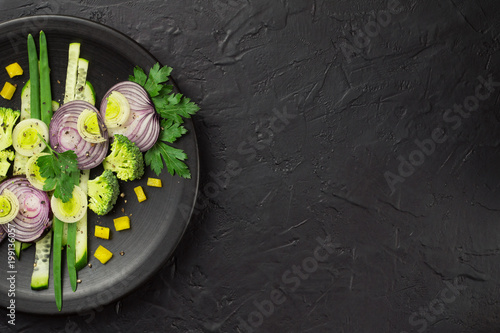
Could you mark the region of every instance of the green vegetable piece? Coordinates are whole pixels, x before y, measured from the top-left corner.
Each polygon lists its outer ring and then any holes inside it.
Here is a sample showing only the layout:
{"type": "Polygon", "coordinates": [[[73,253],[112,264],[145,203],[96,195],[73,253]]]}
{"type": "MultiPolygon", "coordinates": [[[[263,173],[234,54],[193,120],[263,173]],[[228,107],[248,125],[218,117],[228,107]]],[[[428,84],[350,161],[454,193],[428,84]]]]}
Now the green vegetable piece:
{"type": "Polygon", "coordinates": [[[53,114],[52,107],[52,98],[51,91],[50,74],[50,70],[48,62],[48,57],[47,44],[45,35],[42,30],[40,33],[40,86],[40,106],[41,120],[49,126],[53,114]]]}
{"type": "Polygon", "coordinates": [[[88,207],[94,212],[99,215],[104,215],[111,211],[115,204],[119,195],[119,183],[117,178],[111,170],[104,170],[103,174],[88,182],[88,195],[90,198],[88,207]]]}
{"type": "Polygon", "coordinates": [[[62,290],[61,271],[61,267],[62,263],[61,260],[62,248],[62,244],[63,222],[54,217],[53,222],[53,231],[54,235],[53,244],[53,271],[54,289],[56,304],[59,311],[61,311],[62,307],[62,290]]]}
{"type": "Polygon", "coordinates": [[[31,108],[30,112],[32,117],[30,118],[41,119],[40,104],[40,87],[39,66],[37,52],[35,43],[32,35],[30,33],[28,36],[28,57],[29,63],[30,85],[30,93],[31,91],[30,100],[31,108]]]}
{"type": "Polygon", "coordinates": [[[20,111],[16,111],[9,108],[0,107],[0,150],[3,150],[7,148],[12,145],[12,132],[15,124],[20,115],[20,111]]]}
{"type": "Polygon", "coordinates": [[[15,153],[11,150],[8,149],[0,151],[0,177],[2,177],[6,176],[10,167],[11,163],[14,159],[15,157],[15,153]]]}
{"type": "Polygon", "coordinates": [[[120,134],[115,134],[113,143],[111,145],[111,153],[103,160],[103,166],[105,170],[110,170],[116,173],[119,180],[129,181],[139,179],[144,175],[144,158],[142,153],[136,145],[125,136],[120,134]]]}
{"type": "Polygon", "coordinates": [[[73,292],[75,292],[77,287],[77,271],[75,266],[76,260],[76,243],[77,227],[76,223],[68,223],[68,229],[67,252],[66,251],[68,271],[70,280],[70,284],[72,288],[73,292]]]}

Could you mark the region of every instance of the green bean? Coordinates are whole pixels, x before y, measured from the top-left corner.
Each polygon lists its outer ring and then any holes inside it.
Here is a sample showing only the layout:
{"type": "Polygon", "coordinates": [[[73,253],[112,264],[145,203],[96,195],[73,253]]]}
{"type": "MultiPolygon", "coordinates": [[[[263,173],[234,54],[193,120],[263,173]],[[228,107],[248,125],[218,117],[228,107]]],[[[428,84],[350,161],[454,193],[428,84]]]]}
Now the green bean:
{"type": "Polygon", "coordinates": [[[38,58],[35,43],[33,37],[30,33],[27,40],[28,42],[29,75],[30,73],[30,114],[31,118],[40,119],[40,88],[39,69],[38,58]]]}
{"type": "Polygon", "coordinates": [[[76,262],[76,243],[77,227],[77,223],[68,223],[67,246],[67,253],[66,251],[68,270],[70,279],[70,283],[73,291],[76,291],[77,281],[77,271],[75,266],[76,262]]]}
{"type": "Polygon", "coordinates": [[[51,91],[50,74],[50,70],[48,60],[48,55],[46,38],[44,32],[40,30],[40,104],[41,120],[49,126],[52,116],[52,100],[51,91]]]}
{"type": "Polygon", "coordinates": [[[60,312],[62,308],[62,289],[61,268],[62,264],[61,260],[62,248],[63,222],[55,217],[53,219],[53,230],[54,234],[53,239],[53,268],[54,288],[55,298],[57,307],[60,312]]]}

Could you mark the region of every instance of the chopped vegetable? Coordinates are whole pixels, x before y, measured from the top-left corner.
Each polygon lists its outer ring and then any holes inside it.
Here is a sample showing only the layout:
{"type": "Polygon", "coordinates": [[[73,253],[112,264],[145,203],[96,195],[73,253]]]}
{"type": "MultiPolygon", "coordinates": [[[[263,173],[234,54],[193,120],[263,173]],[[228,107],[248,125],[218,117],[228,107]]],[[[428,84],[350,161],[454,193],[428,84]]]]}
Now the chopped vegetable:
{"type": "Polygon", "coordinates": [[[9,108],[0,107],[0,124],[3,124],[0,127],[0,150],[7,148],[12,145],[12,132],[15,124],[20,115],[20,111],[15,111],[9,108]]]}
{"type": "Polygon", "coordinates": [[[146,200],[147,199],[143,189],[142,186],[138,186],[134,188],[134,191],[137,197],[138,201],[138,202],[142,202],[146,200]]]}
{"type": "Polygon", "coordinates": [[[73,150],[77,157],[78,168],[82,170],[87,169],[91,169],[98,166],[103,161],[106,156],[109,145],[108,134],[103,121],[96,108],[87,102],[79,100],[74,100],[63,104],[54,114],[49,129],[52,149],[58,152],[63,152],[73,150]],[[106,139],[102,142],[96,143],[90,142],[84,139],[78,130],[78,120],[81,114],[88,110],[96,115],[97,124],[91,126],[98,126],[93,131],[101,130],[100,135],[106,139]]]}
{"type": "Polygon", "coordinates": [[[103,174],[88,182],[88,195],[90,198],[88,207],[94,212],[99,215],[105,215],[113,208],[119,195],[119,184],[116,175],[110,170],[104,170],[103,174]]]}
{"type": "Polygon", "coordinates": [[[62,264],[61,260],[62,254],[62,244],[63,222],[54,217],[53,222],[53,231],[54,235],[53,244],[53,256],[52,260],[53,264],[53,276],[54,292],[56,301],[56,305],[59,311],[61,311],[62,305],[62,293],[61,268],[62,264]]]}
{"type": "Polygon", "coordinates": [[[107,263],[112,257],[113,255],[114,254],[102,246],[100,244],[99,246],[94,253],[94,257],[100,261],[103,264],[107,263]]]}
{"type": "Polygon", "coordinates": [[[11,64],[6,67],[6,70],[10,78],[21,75],[23,74],[23,70],[21,66],[16,62],[11,64]]]}
{"type": "Polygon", "coordinates": [[[37,163],[39,157],[45,155],[51,155],[48,153],[40,153],[29,158],[26,164],[26,169],[25,173],[28,180],[31,184],[33,186],[38,189],[43,190],[44,188],[45,183],[46,179],[40,175],[40,169],[37,163]]]}
{"type": "Polygon", "coordinates": [[[76,291],[77,279],[77,271],[75,266],[76,262],[76,245],[77,227],[76,223],[69,223],[67,227],[67,242],[66,251],[68,271],[70,280],[70,284],[74,293],[76,291]]]}
{"type": "MultiPolygon", "coordinates": [[[[67,223],[74,223],[82,219],[86,212],[87,208],[87,195],[80,187],[75,185],[70,200],[64,202],[59,198],[54,195],[51,200],[51,207],[54,215],[60,220],[67,223]]],[[[69,233],[70,230],[68,228],[68,244],[70,244],[69,233]]]]}
{"type": "Polygon", "coordinates": [[[0,96],[7,100],[11,100],[16,90],[16,85],[14,85],[8,82],[6,82],[0,92],[0,96]]]}
{"type": "Polygon", "coordinates": [[[31,114],[31,118],[37,119],[41,119],[40,104],[40,85],[39,68],[39,64],[36,47],[33,37],[30,33],[27,40],[28,48],[29,69],[30,81],[30,92],[31,90],[30,98],[30,102],[31,108],[30,112],[31,114]]]}
{"type": "Polygon", "coordinates": [[[10,149],[0,150],[0,177],[4,177],[6,176],[11,164],[15,157],[15,153],[11,150],[10,149]]]}
{"type": "Polygon", "coordinates": [[[32,242],[38,240],[46,231],[51,226],[50,201],[46,192],[36,189],[30,184],[26,178],[22,177],[14,177],[0,182],[0,193],[4,194],[6,189],[12,192],[17,198],[19,202],[19,211],[15,217],[8,222],[16,229],[15,239],[22,242],[32,242]]]}
{"type": "MultiPolygon", "coordinates": [[[[87,224],[88,214],[86,213],[83,218],[76,223],[77,230],[76,245],[75,243],[76,251],[76,260],[75,267],[77,271],[81,269],[86,266],[88,261],[87,256],[88,252],[87,251],[88,242],[87,236],[88,226],[87,224]]],[[[83,170],[81,171],[79,187],[86,193],[88,193],[88,184],[89,180],[90,170],[83,170]]]]}
{"type": "Polygon", "coordinates": [[[48,57],[47,44],[45,35],[42,30],[39,37],[40,41],[40,61],[39,68],[40,90],[40,112],[41,116],[40,119],[49,127],[53,112],[52,105],[52,98],[50,80],[50,70],[48,62],[48,57]]]}
{"type": "Polygon", "coordinates": [[[115,230],[118,231],[129,229],[130,229],[130,220],[129,216],[123,216],[113,220],[114,222],[115,230]]]}
{"type": "Polygon", "coordinates": [[[162,183],[161,179],[155,178],[148,178],[147,182],[147,186],[154,187],[162,187],[162,183]]]}
{"type": "Polygon", "coordinates": [[[49,133],[47,125],[41,120],[33,118],[34,119],[27,119],[20,122],[15,126],[12,132],[12,144],[17,153],[26,156],[32,156],[41,153],[45,149],[46,145],[45,143],[49,137],[49,133]]]}
{"type": "Polygon", "coordinates": [[[77,77],[75,89],[75,94],[74,99],[77,100],[84,100],[84,94],[86,82],[87,73],[88,71],[89,61],[85,59],[79,57],[78,62],[77,73],[77,77]]]}
{"type": "Polygon", "coordinates": [[[0,224],[4,224],[7,223],[12,222],[19,212],[20,208],[20,204],[17,196],[12,192],[8,189],[4,189],[0,197],[0,224]]]}
{"type": "Polygon", "coordinates": [[[47,234],[40,240],[36,242],[34,267],[31,279],[31,289],[36,290],[48,289],[49,275],[49,267],[51,247],[52,235],[52,230],[49,230],[47,234]]]}
{"type": "Polygon", "coordinates": [[[78,61],[80,53],[80,43],[72,43],[69,45],[68,58],[67,74],[66,79],[65,90],[64,103],[74,100],[75,96],[75,90],[77,81],[78,67],[78,61]]]}
{"type": "Polygon", "coordinates": [[[99,238],[105,239],[109,239],[110,231],[110,229],[106,227],[99,226],[95,226],[95,236],[99,238]]]}
{"type": "Polygon", "coordinates": [[[104,169],[114,171],[117,175],[118,179],[129,181],[142,178],[144,171],[144,163],[143,156],[138,147],[125,136],[124,135],[116,134],[113,142],[111,145],[111,153],[104,159],[103,164],[104,169]]]}

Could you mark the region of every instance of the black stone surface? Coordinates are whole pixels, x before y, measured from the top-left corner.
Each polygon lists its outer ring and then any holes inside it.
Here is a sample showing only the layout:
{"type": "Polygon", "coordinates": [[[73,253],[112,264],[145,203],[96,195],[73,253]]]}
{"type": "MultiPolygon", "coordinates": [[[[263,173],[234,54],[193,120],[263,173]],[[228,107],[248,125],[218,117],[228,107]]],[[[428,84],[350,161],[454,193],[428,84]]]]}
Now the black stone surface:
{"type": "Polygon", "coordinates": [[[194,119],[200,150],[202,180],[199,203],[186,234],[171,260],[149,283],[117,303],[74,316],[44,317],[18,313],[15,327],[8,325],[5,308],[0,311],[0,332],[448,332],[499,332],[500,177],[499,164],[500,29],[498,1],[402,1],[245,1],[241,0],[103,1],[32,1],[0,2],[0,21],[36,14],[63,14],[88,18],[124,32],[146,48],[163,63],[174,67],[173,75],[181,90],[203,107],[194,119]]]}

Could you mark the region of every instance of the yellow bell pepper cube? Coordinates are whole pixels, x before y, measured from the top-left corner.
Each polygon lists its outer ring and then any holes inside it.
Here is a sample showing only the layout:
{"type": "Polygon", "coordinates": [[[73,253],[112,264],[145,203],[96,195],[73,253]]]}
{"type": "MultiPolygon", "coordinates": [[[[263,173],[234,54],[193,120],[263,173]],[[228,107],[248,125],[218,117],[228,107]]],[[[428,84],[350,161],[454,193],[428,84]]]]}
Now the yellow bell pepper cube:
{"type": "Polygon", "coordinates": [[[112,257],[113,255],[114,254],[102,246],[100,245],[97,249],[94,254],[94,257],[100,261],[103,264],[107,263],[112,257]]]}
{"type": "Polygon", "coordinates": [[[6,67],[6,70],[11,79],[12,78],[15,76],[21,75],[23,74],[23,70],[20,65],[16,62],[11,64],[6,67]]]}
{"type": "Polygon", "coordinates": [[[153,178],[148,178],[147,185],[153,187],[162,187],[162,183],[161,179],[153,178]]]}
{"type": "Polygon", "coordinates": [[[143,189],[142,186],[139,186],[134,188],[134,192],[135,192],[137,196],[138,202],[142,202],[146,200],[147,199],[143,189]]]}
{"type": "Polygon", "coordinates": [[[109,239],[110,231],[110,229],[106,227],[99,226],[95,226],[95,236],[104,239],[109,239]]]}
{"type": "Polygon", "coordinates": [[[1,90],[0,95],[1,96],[5,99],[10,100],[13,96],[13,95],[16,90],[16,85],[12,85],[11,83],[7,82],[4,85],[3,89],[1,90]]]}
{"type": "Polygon", "coordinates": [[[127,230],[125,229],[130,229],[130,220],[128,216],[123,216],[113,220],[116,231],[127,230]]]}

